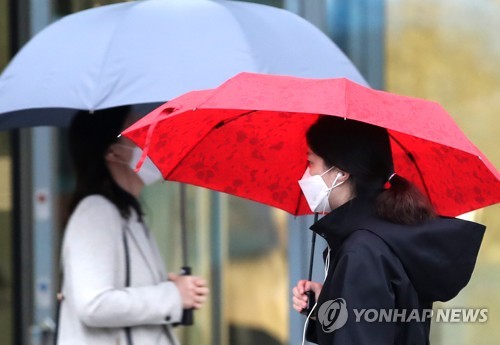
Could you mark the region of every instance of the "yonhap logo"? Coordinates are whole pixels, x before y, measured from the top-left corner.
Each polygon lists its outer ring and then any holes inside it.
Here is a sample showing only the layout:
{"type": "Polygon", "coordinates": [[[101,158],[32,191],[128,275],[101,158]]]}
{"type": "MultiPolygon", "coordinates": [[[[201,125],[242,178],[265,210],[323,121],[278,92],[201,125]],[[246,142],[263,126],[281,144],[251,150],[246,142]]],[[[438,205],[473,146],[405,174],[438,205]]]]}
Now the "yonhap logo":
{"type": "Polygon", "coordinates": [[[346,305],[346,301],[342,298],[338,298],[334,300],[329,300],[323,303],[319,308],[317,316],[322,328],[325,333],[330,333],[344,326],[348,318],[348,314],[346,305]]]}

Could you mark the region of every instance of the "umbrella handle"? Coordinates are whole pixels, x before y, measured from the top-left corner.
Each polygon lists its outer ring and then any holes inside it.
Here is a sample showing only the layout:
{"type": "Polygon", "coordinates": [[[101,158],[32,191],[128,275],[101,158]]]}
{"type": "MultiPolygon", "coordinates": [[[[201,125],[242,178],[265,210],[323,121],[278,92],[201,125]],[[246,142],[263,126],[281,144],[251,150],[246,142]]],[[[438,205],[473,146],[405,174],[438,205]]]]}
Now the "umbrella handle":
{"type": "Polygon", "coordinates": [[[312,309],[313,309],[316,302],[315,295],[314,291],[310,290],[308,291],[306,291],[305,294],[308,298],[308,304],[306,308],[302,309],[301,314],[308,316],[312,309]]]}
{"type": "MultiPolygon", "coordinates": [[[[190,309],[185,309],[184,308],[181,322],[178,324],[186,326],[190,326],[194,324],[194,317],[193,313],[194,309],[192,308],[190,309]]],[[[181,266],[181,275],[191,275],[191,267],[187,266],[183,266],[182,268],[181,266]]]]}

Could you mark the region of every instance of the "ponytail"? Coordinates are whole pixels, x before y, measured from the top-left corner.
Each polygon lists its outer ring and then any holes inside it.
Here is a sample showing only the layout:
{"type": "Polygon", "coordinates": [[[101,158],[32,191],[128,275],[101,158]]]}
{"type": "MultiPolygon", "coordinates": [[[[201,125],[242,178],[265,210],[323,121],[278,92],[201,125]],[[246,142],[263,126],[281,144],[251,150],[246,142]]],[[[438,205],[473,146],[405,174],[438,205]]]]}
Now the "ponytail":
{"type": "Polygon", "coordinates": [[[428,198],[423,194],[408,180],[398,175],[394,174],[388,182],[389,186],[377,196],[376,203],[377,214],[381,217],[395,223],[410,225],[414,225],[422,223],[434,217],[435,213],[434,209],[428,198]]]}

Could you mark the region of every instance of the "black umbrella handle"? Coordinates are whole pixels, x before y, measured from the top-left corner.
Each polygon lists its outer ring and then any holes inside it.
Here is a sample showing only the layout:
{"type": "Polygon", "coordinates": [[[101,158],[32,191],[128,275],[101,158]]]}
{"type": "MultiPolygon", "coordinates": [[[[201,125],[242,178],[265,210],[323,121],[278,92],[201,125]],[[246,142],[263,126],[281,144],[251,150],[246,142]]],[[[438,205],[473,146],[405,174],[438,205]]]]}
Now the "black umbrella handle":
{"type": "MultiPolygon", "coordinates": [[[[194,309],[192,308],[190,309],[183,309],[183,312],[182,319],[179,325],[190,326],[194,324],[194,317],[193,313],[194,309]]],[[[191,275],[192,272],[191,267],[187,266],[183,266],[185,267],[181,267],[181,275],[191,275]]]]}
{"type": "Polygon", "coordinates": [[[306,308],[302,309],[300,313],[304,315],[308,316],[312,309],[313,309],[316,302],[315,294],[314,291],[310,290],[305,292],[305,295],[308,297],[307,306],[306,308]]]}

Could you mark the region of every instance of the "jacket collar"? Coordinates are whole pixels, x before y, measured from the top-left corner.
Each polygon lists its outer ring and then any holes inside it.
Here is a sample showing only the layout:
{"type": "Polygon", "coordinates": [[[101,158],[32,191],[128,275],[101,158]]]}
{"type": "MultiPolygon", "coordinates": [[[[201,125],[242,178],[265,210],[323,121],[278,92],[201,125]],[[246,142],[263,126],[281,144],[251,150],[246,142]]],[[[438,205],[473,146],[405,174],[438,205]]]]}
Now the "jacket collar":
{"type": "Polygon", "coordinates": [[[467,284],[471,277],[482,240],[485,229],[483,225],[455,218],[437,217],[421,224],[413,225],[399,224],[384,220],[375,215],[375,199],[364,199],[356,198],[334,210],[311,226],[311,229],[326,239],[333,253],[336,253],[346,238],[359,229],[367,230],[383,240],[400,261],[417,292],[421,301],[446,301],[456,296],[461,289],[467,284]]]}
{"type": "Polygon", "coordinates": [[[326,239],[331,246],[334,243],[340,243],[359,227],[359,225],[369,217],[375,215],[375,200],[366,198],[362,198],[356,197],[326,215],[310,227],[310,229],[326,239]]]}

